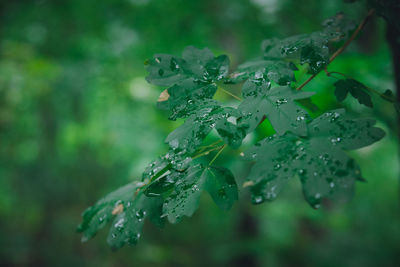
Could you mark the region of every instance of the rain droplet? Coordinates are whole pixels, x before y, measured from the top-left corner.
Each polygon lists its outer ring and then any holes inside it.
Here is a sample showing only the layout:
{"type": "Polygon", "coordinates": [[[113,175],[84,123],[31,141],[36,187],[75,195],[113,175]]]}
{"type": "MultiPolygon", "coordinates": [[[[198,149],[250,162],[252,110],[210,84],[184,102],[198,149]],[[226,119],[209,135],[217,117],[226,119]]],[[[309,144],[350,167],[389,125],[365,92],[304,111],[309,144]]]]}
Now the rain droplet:
{"type": "Polygon", "coordinates": [[[179,70],[180,67],[175,58],[172,58],[170,64],[170,69],[173,71],[179,70]]]}
{"type": "Polygon", "coordinates": [[[137,211],[135,214],[136,218],[140,221],[143,219],[146,214],[146,212],[141,210],[137,211]]]}
{"type": "Polygon", "coordinates": [[[302,169],[299,169],[298,172],[298,174],[303,176],[304,175],[306,174],[306,170],[302,169]]]}
{"type": "Polygon", "coordinates": [[[263,202],[263,197],[261,196],[256,196],[253,200],[253,201],[255,204],[259,204],[263,202]]]}
{"type": "Polygon", "coordinates": [[[199,189],[197,185],[193,185],[192,188],[192,192],[200,191],[199,190],[199,189]]]}
{"type": "Polygon", "coordinates": [[[286,104],[288,102],[287,99],[282,98],[277,100],[276,99],[276,103],[279,107],[279,105],[286,104]]]}
{"type": "Polygon", "coordinates": [[[278,170],[282,167],[281,166],[279,163],[274,166],[274,170],[278,170]]]}
{"type": "Polygon", "coordinates": [[[122,230],[124,225],[125,220],[124,218],[120,218],[114,225],[115,228],[117,228],[117,230],[122,230]]]}
{"type": "Polygon", "coordinates": [[[254,79],[262,79],[263,77],[263,73],[259,71],[257,72],[256,72],[254,77],[256,78],[254,79]]]}

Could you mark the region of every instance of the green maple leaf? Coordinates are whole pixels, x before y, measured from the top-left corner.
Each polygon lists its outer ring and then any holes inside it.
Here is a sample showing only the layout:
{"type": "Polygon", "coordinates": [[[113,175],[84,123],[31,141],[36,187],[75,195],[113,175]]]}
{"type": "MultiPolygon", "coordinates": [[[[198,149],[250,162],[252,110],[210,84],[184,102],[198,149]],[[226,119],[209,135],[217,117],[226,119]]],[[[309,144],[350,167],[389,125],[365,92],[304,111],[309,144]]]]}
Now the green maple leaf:
{"type": "Polygon", "coordinates": [[[228,107],[224,109],[224,114],[222,119],[218,120],[215,127],[218,133],[224,142],[229,145],[233,148],[239,148],[243,140],[247,134],[248,125],[243,123],[239,125],[238,120],[240,120],[242,113],[237,109],[228,107]]]}
{"type": "Polygon", "coordinates": [[[108,236],[107,241],[112,248],[119,248],[128,243],[128,244],[135,245],[140,237],[145,218],[148,218],[158,225],[163,224],[160,217],[161,213],[162,203],[159,198],[148,198],[141,192],[138,191],[142,183],[130,183],[109,194],[94,205],[85,210],[82,216],[84,221],[78,227],[78,231],[83,233],[82,241],[86,241],[95,236],[98,230],[102,228],[109,222],[113,220],[112,226],[108,236]]]}
{"type": "Polygon", "coordinates": [[[347,96],[349,92],[353,97],[357,99],[359,103],[372,108],[373,107],[373,103],[372,102],[371,97],[368,92],[368,88],[366,86],[359,82],[353,79],[347,79],[343,80],[340,80],[336,82],[335,81],[334,87],[335,85],[335,95],[338,101],[342,102],[347,96]]]}
{"type": "Polygon", "coordinates": [[[173,170],[180,172],[184,171],[191,165],[192,159],[189,154],[186,153],[186,151],[178,151],[170,150],[165,154],[149,164],[146,168],[142,175],[142,182],[148,183],[162,176],[167,172],[173,170]]]}
{"type": "Polygon", "coordinates": [[[221,79],[227,75],[229,67],[229,60],[227,56],[223,55],[216,57],[213,54],[208,48],[198,49],[192,46],[188,46],[184,50],[181,58],[172,55],[164,54],[156,54],[153,59],[148,60],[146,63],[149,74],[146,78],[148,82],[156,85],[169,86],[176,84],[184,80],[192,78],[207,82],[216,81],[221,79]]]}
{"type": "Polygon", "coordinates": [[[224,110],[217,101],[213,100],[207,100],[201,102],[197,107],[186,119],[184,123],[172,132],[167,136],[166,141],[170,146],[174,150],[184,151],[188,153],[193,153],[197,148],[203,141],[203,140],[208,134],[215,126],[217,121],[224,119],[226,116],[224,110]]]}
{"type": "Polygon", "coordinates": [[[322,70],[329,62],[330,52],[328,46],[328,42],[337,42],[346,37],[350,30],[354,29],[354,23],[344,17],[343,14],[338,14],[324,22],[324,30],[315,32],[308,34],[303,34],[290,37],[280,40],[276,38],[265,40],[262,45],[263,56],[265,60],[279,60],[288,59],[292,61],[297,61],[301,64],[309,63],[309,71],[313,74],[315,74],[322,70]]]}
{"type": "Polygon", "coordinates": [[[238,148],[246,134],[247,125],[237,125],[236,121],[242,114],[239,110],[229,107],[222,107],[216,100],[206,100],[199,102],[195,109],[190,112],[184,123],[167,136],[166,141],[173,150],[182,151],[190,154],[196,151],[197,147],[202,144],[204,138],[208,135],[211,130],[215,128],[223,140],[229,145],[235,148],[238,148]]]}
{"type": "Polygon", "coordinates": [[[329,50],[328,46],[329,39],[323,32],[316,32],[309,34],[303,34],[290,37],[281,40],[273,39],[265,40],[262,45],[264,54],[264,59],[271,60],[281,60],[287,58],[293,60],[299,60],[300,64],[308,63],[310,67],[310,72],[314,74],[317,73],[327,65],[329,61],[329,50]]]}
{"type": "Polygon", "coordinates": [[[216,57],[213,54],[208,48],[202,49],[198,49],[191,46],[185,48],[181,58],[170,55],[158,54],[152,59],[147,62],[149,75],[146,78],[147,81],[156,85],[171,86],[160,95],[158,102],[158,107],[171,111],[170,119],[174,120],[179,117],[184,117],[197,106],[198,103],[205,99],[211,99],[214,95],[217,88],[215,83],[227,76],[229,69],[229,60],[227,56],[223,55],[216,57]]]}
{"type": "MultiPolygon", "coordinates": [[[[159,192],[162,187],[165,199],[163,207],[163,214],[168,218],[169,222],[174,223],[178,222],[185,216],[192,216],[199,206],[200,196],[204,190],[208,191],[210,195],[218,206],[223,209],[230,209],[233,204],[238,198],[238,192],[236,183],[232,174],[227,168],[209,166],[205,167],[199,164],[190,167],[183,173],[176,175],[176,173],[169,174],[156,182],[152,189],[159,192]],[[169,187],[164,185],[173,183],[173,187],[169,187]]],[[[150,191],[149,194],[155,193],[150,191]]]]}
{"type": "Polygon", "coordinates": [[[194,81],[194,79],[187,79],[178,84],[174,85],[166,90],[161,94],[159,99],[157,103],[158,108],[170,111],[169,119],[174,120],[177,118],[184,118],[188,116],[195,111],[198,107],[202,105],[204,101],[208,99],[212,99],[217,89],[216,83],[203,83],[194,81]]]}
{"type": "Polygon", "coordinates": [[[243,95],[245,98],[238,108],[242,115],[238,123],[242,127],[247,126],[247,131],[252,132],[266,115],[276,132],[281,135],[288,131],[301,135],[306,135],[307,133],[306,123],[308,114],[301,107],[295,104],[294,100],[302,99],[310,97],[314,93],[308,92],[298,92],[287,86],[269,88],[268,84],[263,81],[261,83],[248,80],[243,87],[243,95]]]}
{"type": "Polygon", "coordinates": [[[322,33],[326,34],[330,41],[339,41],[348,38],[350,33],[354,28],[355,30],[356,25],[354,21],[350,19],[341,12],[339,12],[334,16],[325,20],[322,24],[324,28],[322,33]]]}
{"type": "Polygon", "coordinates": [[[344,110],[336,110],[322,115],[308,124],[309,135],[305,138],[291,134],[266,138],[245,153],[245,158],[249,160],[256,160],[248,179],[252,185],[252,198],[254,203],[261,203],[266,200],[274,200],[287,181],[292,177],[299,176],[303,187],[303,193],[306,199],[313,207],[318,208],[323,198],[331,197],[346,198],[351,197],[354,187],[354,182],[362,179],[359,167],[344,151],[360,148],[371,144],[379,140],[384,136],[384,132],[379,128],[373,127],[375,121],[368,119],[351,119],[344,115],[344,110]]]}
{"type": "Polygon", "coordinates": [[[249,78],[258,79],[258,80],[262,79],[268,81],[272,81],[280,85],[287,85],[291,83],[289,82],[295,81],[294,71],[298,69],[293,63],[289,62],[269,60],[258,59],[244,63],[238,66],[237,72],[231,74],[228,82],[236,83],[245,80],[249,78]]]}

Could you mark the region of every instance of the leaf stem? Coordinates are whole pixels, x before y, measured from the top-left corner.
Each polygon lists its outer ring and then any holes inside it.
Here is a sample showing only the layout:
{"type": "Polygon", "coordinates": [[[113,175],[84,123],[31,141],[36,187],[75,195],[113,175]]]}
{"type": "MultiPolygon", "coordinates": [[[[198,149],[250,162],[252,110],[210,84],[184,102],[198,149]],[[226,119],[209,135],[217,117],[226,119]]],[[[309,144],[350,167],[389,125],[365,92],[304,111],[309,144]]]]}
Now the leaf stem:
{"type": "Polygon", "coordinates": [[[219,156],[225,148],[226,146],[226,144],[224,144],[216,154],[212,160],[210,161],[208,165],[210,166],[219,156]]]}
{"type": "Polygon", "coordinates": [[[241,101],[243,100],[239,97],[235,95],[221,87],[219,87],[220,90],[236,99],[236,100],[241,101]]]}
{"type": "MultiPolygon", "coordinates": [[[[342,53],[357,36],[366,24],[369,18],[374,14],[375,10],[371,9],[361,22],[353,33],[347,41],[331,56],[327,65],[328,65],[338,56],[342,53]]],[[[311,76],[303,83],[298,87],[297,86],[296,90],[300,90],[305,86],[318,75],[321,71],[321,70],[311,76]]]]}
{"type": "Polygon", "coordinates": [[[222,140],[218,140],[218,141],[212,143],[208,145],[201,146],[197,152],[197,153],[201,153],[206,150],[206,149],[211,147],[211,148],[216,146],[217,145],[221,142],[222,142],[222,140]]]}
{"type": "Polygon", "coordinates": [[[191,158],[194,159],[201,157],[205,155],[207,155],[211,152],[222,148],[224,146],[218,146],[220,147],[215,147],[203,152],[196,155],[191,158]]]}
{"type": "Polygon", "coordinates": [[[220,140],[218,140],[208,145],[201,146],[201,150],[202,149],[214,146],[221,142],[222,142],[221,138],[220,140]]]}

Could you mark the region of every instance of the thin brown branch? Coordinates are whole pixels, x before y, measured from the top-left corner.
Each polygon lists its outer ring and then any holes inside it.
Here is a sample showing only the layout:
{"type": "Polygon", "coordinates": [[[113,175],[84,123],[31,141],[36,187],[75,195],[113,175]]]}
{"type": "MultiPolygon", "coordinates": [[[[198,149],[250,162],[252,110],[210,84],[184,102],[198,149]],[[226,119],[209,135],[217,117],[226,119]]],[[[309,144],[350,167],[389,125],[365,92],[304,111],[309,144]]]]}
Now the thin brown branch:
{"type": "MultiPolygon", "coordinates": [[[[329,61],[327,65],[328,65],[338,56],[342,53],[357,36],[359,33],[364,27],[368,21],[370,17],[374,14],[375,10],[373,9],[372,8],[360,23],[356,29],[347,41],[331,56],[329,61]]],[[[303,83],[298,87],[297,86],[296,90],[300,90],[305,86],[312,80],[321,72],[319,71],[311,76],[303,83]]]]}

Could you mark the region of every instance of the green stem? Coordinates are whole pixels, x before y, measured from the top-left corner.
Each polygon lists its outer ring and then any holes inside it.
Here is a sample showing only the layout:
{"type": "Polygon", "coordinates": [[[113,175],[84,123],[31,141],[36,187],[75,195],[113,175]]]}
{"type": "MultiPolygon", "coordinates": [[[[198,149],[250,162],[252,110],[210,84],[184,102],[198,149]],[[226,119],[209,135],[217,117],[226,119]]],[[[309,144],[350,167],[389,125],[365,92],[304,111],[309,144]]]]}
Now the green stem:
{"type": "Polygon", "coordinates": [[[210,147],[213,147],[223,141],[221,140],[219,140],[215,142],[208,145],[201,146],[199,150],[199,151],[196,152],[198,153],[203,152],[204,150],[210,147]]]}
{"type": "Polygon", "coordinates": [[[209,166],[212,165],[212,164],[219,156],[225,148],[226,146],[226,144],[224,144],[216,154],[213,159],[209,162],[209,166]]]}
{"type": "Polygon", "coordinates": [[[239,97],[235,95],[221,87],[219,87],[220,90],[236,99],[236,100],[241,101],[243,100],[239,97]]]}
{"type": "Polygon", "coordinates": [[[220,147],[215,147],[211,149],[196,155],[191,158],[194,159],[201,157],[205,155],[207,155],[211,152],[222,148],[224,146],[218,146],[220,147]]]}

